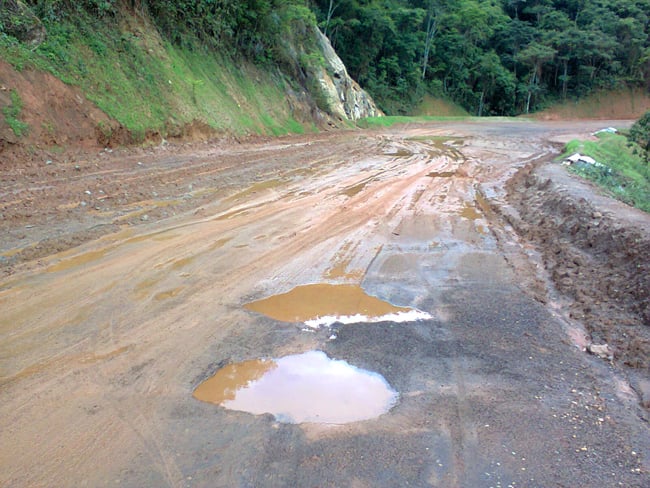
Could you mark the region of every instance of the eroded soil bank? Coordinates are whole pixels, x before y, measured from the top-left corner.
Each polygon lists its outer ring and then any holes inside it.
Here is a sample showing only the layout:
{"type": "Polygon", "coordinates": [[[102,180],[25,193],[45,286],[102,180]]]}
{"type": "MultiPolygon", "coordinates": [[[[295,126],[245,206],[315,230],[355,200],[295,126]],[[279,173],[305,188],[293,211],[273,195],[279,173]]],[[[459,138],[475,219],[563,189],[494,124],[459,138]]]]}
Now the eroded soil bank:
{"type": "Polygon", "coordinates": [[[650,216],[642,212],[604,196],[593,185],[569,174],[557,164],[546,163],[525,167],[508,184],[510,201],[519,213],[508,219],[525,238],[535,243],[542,254],[544,263],[557,290],[568,299],[570,317],[584,324],[594,344],[608,344],[613,350],[614,359],[634,368],[650,369],[650,261],[647,256],[650,245],[650,216]]]}

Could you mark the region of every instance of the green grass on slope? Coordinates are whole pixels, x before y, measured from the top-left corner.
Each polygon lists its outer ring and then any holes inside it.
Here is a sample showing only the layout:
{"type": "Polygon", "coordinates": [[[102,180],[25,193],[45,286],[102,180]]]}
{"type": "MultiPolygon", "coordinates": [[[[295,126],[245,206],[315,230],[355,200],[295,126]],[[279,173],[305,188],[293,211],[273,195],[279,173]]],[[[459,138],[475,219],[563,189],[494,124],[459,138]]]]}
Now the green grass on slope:
{"type": "Polygon", "coordinates": [[[617,134],[600,133],[597,141],[587,141],[573,140],[568,143],[563,158],[577,152],[591,157],[605,166],[601,167],[589,165],[573,165],[569,167],[571,171],[598,184],[612,194],[615,198],[650,213],[650,167],[641,155],[640,149],[634,144],[629,142],[625,136],[617,134]]]}
{"type": "Polygon", "coordinates": [[[74,22],[63,21],[47,25],[48,39],[34,51],[0,33],[0,56],[19,69],[33,67],[52,73],[66,83],[80,87],[89,99],[128,129],[136,139],[142,139],[148,131],[172,132],[180,126],[199,120],[215,129],[240,134],[281,134],[304,131],[303,126],[291,117],[282,81],[246,63],[236,66],[232,60],[201,48],[182,48],[163,42],[154,28],[133,19],[127,30],[110,27],[89,19],[78,19],[74,22]]]}
{"type": "Polygon", "coordinates": [[[469,120],[471,117],[457,117],[435,116],[384,116],[380,117],[370,117],[361,119],[358,121],[358,125],[363,128],[391,127],[398,124],[419,123],[450,120],[469,120]]]}
{"type": "Polygon", "coordinates": [[[501,122],[506,121],[514,123],[527,123],[529,119],[521,117],[486,117],[464,116],[385,116],[381,117],[371,117],[360,119],[357,124],[363,128],[370,128],[391,127],[395,125],[406,124],[418,124],[430,122],[459,121],[470,121],[478,123],[487,124],[497,121],[501,122]]]}

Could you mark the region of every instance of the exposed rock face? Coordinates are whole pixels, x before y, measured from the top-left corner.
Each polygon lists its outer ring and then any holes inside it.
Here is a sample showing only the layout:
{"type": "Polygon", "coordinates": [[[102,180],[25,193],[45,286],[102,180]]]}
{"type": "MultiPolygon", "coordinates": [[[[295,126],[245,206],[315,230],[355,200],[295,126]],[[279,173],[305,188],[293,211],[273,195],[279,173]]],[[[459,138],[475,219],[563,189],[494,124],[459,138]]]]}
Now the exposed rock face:
{"type": "Polygon", "coordinates": [[[380,116],[384,114],[377,107],[369,94],[362,89],[349,75],[344,64],[332,47],[330,41],[320,30],[316,29],[316,35],[326,66],[318,66],[314,74],[316,87],[318,91],[319,106],[333,116],[343,120],[356,120],[366,117],[380,116]]]}
{"type": "Polygon", "coordinates": [[[44,27],[39,19],[23,1],[19,0],[5,0],[0,3],[0,24],[6,33],[16,38],[22,42],[35,46],[37,46],[45,40],[46,32],[44,27]]]}

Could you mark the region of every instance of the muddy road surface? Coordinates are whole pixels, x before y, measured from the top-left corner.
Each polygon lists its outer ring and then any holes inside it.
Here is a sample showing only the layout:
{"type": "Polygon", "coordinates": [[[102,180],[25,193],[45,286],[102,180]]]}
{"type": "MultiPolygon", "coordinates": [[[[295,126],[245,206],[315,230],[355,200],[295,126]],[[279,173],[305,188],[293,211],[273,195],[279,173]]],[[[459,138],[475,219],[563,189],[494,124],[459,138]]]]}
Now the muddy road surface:
{"type": "Polygon", "coordinates": [[[37,161],[26,168],[8,167],[3,187],[3,277],[0,283],[0,486],[394,487],[399,486],[481,487],[650,487],[650,431],[646,414],[623,369],[581,350],[578,327],[548,295],[539,252],[517,234],[496,209],[507,204],[506,183],[519,169],[557,154],[561,141],[588,134],[611,123],[544,123],[492,121],[421,125],[371,132],[348,132],[277,140],[260,144],[161,148],[133,153],[104,153],[80,160],[37,161]]]}

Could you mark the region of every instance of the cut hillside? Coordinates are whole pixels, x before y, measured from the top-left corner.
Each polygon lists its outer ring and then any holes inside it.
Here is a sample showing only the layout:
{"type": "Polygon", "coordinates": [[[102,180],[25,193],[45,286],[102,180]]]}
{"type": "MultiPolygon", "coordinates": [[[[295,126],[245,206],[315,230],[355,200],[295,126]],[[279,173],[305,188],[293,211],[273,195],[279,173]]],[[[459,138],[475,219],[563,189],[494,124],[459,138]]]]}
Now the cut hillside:
{"type": "Polygon", "coordinates": [[[56,16],[44,13],[35,6],[47,34],[36,43],[15,38],[9,32],[0,30],[0,101],[4,116],[0,118],[0,147],[6,159],[19,159],[27,152],[45,148],[56,151],[91,145],[109,146],[146,142],[158,144],[169,138],[204,139],[216,136],[243,137],[300,133],[330,126],[345,125],[347,119],[379,114],[371,98],[351,79],[334,51],[323,48],[313,16],[290,3],[273,12],[277,24],[278,43],[255,57],[239,51],[225,41],[215,38],[208,41],[185,29],[183,36],[169,34],[146,8],[134,9],[121,2],[106,14],[82,8],[57,6],[56,16]]]}

